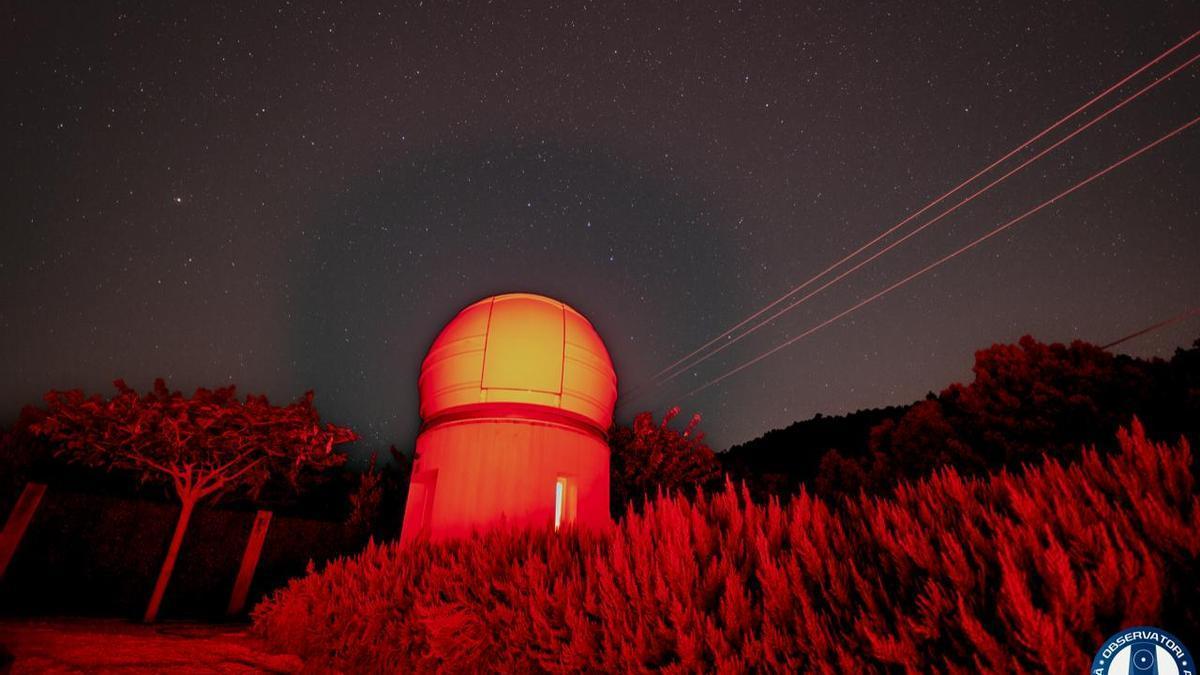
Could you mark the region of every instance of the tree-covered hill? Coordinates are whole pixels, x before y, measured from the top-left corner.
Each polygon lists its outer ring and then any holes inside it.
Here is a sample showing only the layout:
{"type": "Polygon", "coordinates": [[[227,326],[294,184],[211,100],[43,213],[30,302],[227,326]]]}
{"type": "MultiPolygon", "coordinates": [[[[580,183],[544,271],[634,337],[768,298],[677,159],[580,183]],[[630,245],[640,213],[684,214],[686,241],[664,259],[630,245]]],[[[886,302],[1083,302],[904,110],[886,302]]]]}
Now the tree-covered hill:
{"type": "Polygon", "coordinates": [[[919,478],[947,465],[971,475],[999,468],[1011,468],[1048,456],[1073,459],[1086,444],[1108,449],[1117,428],[1137,416],[1153,438],[1173,440],[1183,436],[1194,442],[1200,432],[1200,339],[1189,349],[1178,349],[1171,359],[1141,359],[1112,353],[1085,342],[1045,344],[1027,336],[1015,344],[997,344],[976,352],[972,382],[955,384],[910,405],[857,411],[846,416],[819,416],[775,430],[718,454],[724,469],[736,479],[747,482],[757,495],[793,493],[805,482],[821,493],[888,491],[900,478],[919,478]]]}

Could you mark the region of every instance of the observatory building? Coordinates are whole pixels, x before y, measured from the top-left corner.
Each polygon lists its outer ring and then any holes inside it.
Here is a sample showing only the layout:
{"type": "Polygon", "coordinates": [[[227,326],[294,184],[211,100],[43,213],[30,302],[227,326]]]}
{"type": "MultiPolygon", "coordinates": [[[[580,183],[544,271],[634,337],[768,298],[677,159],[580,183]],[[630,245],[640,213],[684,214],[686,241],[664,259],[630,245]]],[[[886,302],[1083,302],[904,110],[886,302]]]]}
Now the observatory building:
{"type": "Polygon", "coordinates": [[[606,348],[592,325],[576,310],[556,300],[533,294],[507,294],[486,298],[463,309],[437,336],[422,365],[419,380],[421,426],[400,541],[454,537],[499,524],[557,529],[574,523],[594,527],[609,523],[609,450],[606,438],[617,394],[616,375],[606,348]]]}

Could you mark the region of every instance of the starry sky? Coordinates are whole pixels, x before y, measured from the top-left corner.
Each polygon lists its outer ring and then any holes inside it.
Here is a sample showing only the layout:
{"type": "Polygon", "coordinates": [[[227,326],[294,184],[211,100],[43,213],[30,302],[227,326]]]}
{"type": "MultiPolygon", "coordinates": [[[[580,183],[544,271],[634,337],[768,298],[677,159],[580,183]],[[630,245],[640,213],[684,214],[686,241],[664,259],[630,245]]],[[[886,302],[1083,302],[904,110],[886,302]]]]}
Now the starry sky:
{"type": "MultiPolygon", "coordinates": [[[[392,443],[409,450],[418,426],[416,380],[421,357],[441,326],[466,304],[497,291],[533,291],[565,300],[590,317],[610,347],[623,387],[641,381],[852,250],[1200,27],[1200,4],[1187,1],[1102,3],[608,2],[489,3],[424,1],[409,3],[16,3],[0,34],[4,82],[0,246],[0,420],[52,387],[108,392],[116,376],[144,388],[158,375],[180,389],[233,383],[282,403],[314,388],[322,415],[361,432],[360,453],[392,443]]],[[[964,208],[734,347],[618,411],[622,421],[640,409],[699,411],[717,449],[814,414],[907,402],[968,376],[975,349],[1030,333],[1043,340],[1110,341],[1198,304],[1200,297],[1200,128],[1195,128],[943,267],[707,391],[684,398],[693,387],[841,310],[1200,113],[1200,70],[1197,63],[964,208]]],[[[1200,335],[1200,321],[1191,319],[1120,346],[1132,354],[1165,356],[1200,335]]],[[[1200,38],[1136,82],[1144,84],[1200,50],[1200,38]]]]}

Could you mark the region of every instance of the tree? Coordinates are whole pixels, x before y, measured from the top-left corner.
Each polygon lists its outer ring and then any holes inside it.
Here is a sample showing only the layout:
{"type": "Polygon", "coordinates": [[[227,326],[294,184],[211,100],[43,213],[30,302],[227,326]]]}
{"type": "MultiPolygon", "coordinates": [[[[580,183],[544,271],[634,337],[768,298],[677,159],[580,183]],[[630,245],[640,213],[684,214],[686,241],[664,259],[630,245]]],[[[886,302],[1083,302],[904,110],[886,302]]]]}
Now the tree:
{"type": "Polygon", "coordinates": [[[140,481],[171,484],[182,505],[176,527],[144,617],[148,623],[155,620],[194,509],[200,501],[240,491],[254,498],[272,476],[283,475],[295,487],[305,473],[339,466],[346,457],[333,451],[333,446],[358,438],[350,429],[319,422],[311,391],[289,406],[272,406],[264,395],[238,399],[235,388],[197,389],[190,398],[169,389],[160,378],[149,393],[141,396],[119,379],[114,384],[118,392],[108,400],[98,395],[87,397],[79,390],[48,392],[45,397],[47,408],[43,417],[33,425],[34,432],[52,442],[57,457],[94,467],[135,472],[140,481]]]}
{"type": "Polygon", "coordinates": [[[886,492],[901,478],[920,478],[948,465],[970,476],[1003,467],[1013,468],[1046,456],[1073,460],[1085,445],[1102,442],[1135,415],[1156,419],[1171,418],[1170,409],[1180,404],[1154,403],[1154,392],[1167,388],[1175,400],[1183,399],[1178,386],[1168,386],[1169,372],[1155,376],[1155,370],[1169,367],[1160,361],[1140,361],[1116,355],[1082,341],[1046,344],[1024,335],[1017,344],[997,344],[976,352],[972,382],[954,385],[909,407],[897,420],[885,420],[870,430],[870,454],[859,458],[837,457],[824,464],[816,484],[826,487],[865,488],[874,492],[886,492]]]}
{"type": "Polygon", "coordinates": [[[347,525],[353,533],[372,536],[377,542],[395,539],[400,534],[413,462],[411,455],[400,451],[393,445],[388,448],[389,461],[378,462],[377,453],[372,453],[367,470],[358,474],[357,483],[350,493],[351,512],[347,519],[347,525]]]}
{"type": "Polygon", "coordinates": [[[355,534],[364,534],[370,533],[380,514],[384,495],[381,472],[377,469],[376,462],[377,456],[373,453],[370,458],[369,464],[366,470],[357,475],[357,484],[350,493],[350,512],[346,520],[346,527],[355,534]]]}
{"type": "Polygon", "coordinates": [[[910,406],[893,406],[882,408],[861,410],[843,415],[824,415],[819,413],[807,420],[794,422],[786,427],[772,430],[755,439],[737,445],[716,454],[724,472],[728,473],[735,483],[746,485],[756,499],[764,501],[769,497],[793,494],[805,483],[811,483],[828,470],[840,467],[837,475],[827,477],[827,484],[853,486],[853,493],[861,483],[862,467],[852,468],[869,455],[872,429],[903,416],[910,406]],[[825,458],[835,453],[839,456],[826,463],[825,458]]]}
{"type": "Polygon", "coordinates": [[[657,491],[688,491],[715,484],[721,474],[715,454],[703,441],[704,433],[695,433],[701,417],[696,413],[682,432],[672,429],[668,425],[681,409],[677,406],[668,410],[660,424],[655,423],[652,413],[644,412],[636,416],[632,427],[617,427],[610,435],[612,508],[620,514],[629,501],[653,497],[657,491]]]}
{"type": "Polygon", "coordinates": [[[17,419],[9,429],[0,429],[0,494],[17,494],[23,489],[26,482],[34,478],[38,474],[39,465],[49,453],[46,441],[32,433],[31,428],[43,416],[40,410],[31,406],[24,406],[17,419]]]}

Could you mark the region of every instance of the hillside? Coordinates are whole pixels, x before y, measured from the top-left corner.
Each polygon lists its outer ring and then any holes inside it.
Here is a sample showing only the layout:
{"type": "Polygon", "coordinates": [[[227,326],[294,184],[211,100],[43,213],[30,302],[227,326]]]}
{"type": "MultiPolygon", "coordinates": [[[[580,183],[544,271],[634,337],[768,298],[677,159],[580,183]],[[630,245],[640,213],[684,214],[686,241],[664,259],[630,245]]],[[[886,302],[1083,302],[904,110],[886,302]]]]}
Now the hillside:
{"type": "Polygon", "coordinates": [[[912,404],[860,411],[842,416],[817,416],[765,434],[717,455],[726,471],[737,480],[746,482],[757,496],[792,494],[804,483],[821,493],[854,492],[861,488],[873,492],[888,492],[900,478],[920,478],[945,465],[972,476],[999,468],[1013,468],[1047,455],[1070,460],[1087,444],[1110,450],[1115,431],[1137,416],[1155,439],[1175,440],[1182,436],[1194,441],[1200,433],[1200,339],[1189,349],[1178,349],[1171,359],[1143,359],[1113,354],[1085,342],[1045,344],[1027,336],[1015,344],[996,344],[976,352],[972,382],[951,385],[912,404]]]}

